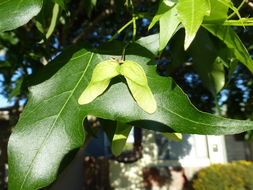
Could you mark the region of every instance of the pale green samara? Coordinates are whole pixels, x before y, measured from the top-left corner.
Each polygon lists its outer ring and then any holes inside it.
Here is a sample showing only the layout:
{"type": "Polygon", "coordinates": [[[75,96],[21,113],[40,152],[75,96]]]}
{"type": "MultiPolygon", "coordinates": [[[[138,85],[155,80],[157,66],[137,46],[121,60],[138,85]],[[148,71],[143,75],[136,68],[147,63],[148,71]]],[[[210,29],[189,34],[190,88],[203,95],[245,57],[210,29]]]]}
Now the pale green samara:
{"type": "Polygon", "coordinates": [[[124,61],[111,60],[107,60],[101,62],[97,64],[93,71],[91,80],[87,87],[83,92],[79,98],[78,103],[82,105],[87,104],[93,101],[97,97],[103,93],[109,85],[112,78],[119,75],[123,75],[126,79],[129,88],[131,92],[133,97],[139,106],[146,112],[150,114],[154,113],[156,111],[157,107],[156,101],[148,84],[148,81],[145,72],[141,66],[137,63],[133,61],[128,60],[124,61]]]}

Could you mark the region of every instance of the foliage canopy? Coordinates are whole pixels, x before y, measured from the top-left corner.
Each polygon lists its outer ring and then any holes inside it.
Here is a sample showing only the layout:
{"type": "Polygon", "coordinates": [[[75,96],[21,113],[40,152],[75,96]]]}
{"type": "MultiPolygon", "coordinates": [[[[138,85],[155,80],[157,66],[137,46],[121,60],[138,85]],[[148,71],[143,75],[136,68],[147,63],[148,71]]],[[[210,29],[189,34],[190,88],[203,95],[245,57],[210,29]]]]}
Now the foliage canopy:
{"type": "Polygon", "coordinates": [[[132,125],[165,133],[210,134],[222,135],[239,133],[253,129],[253,122],[248,120],[239,120],[229,119],[203,112],[194,107],[185,93],[174,81],[172,77],[159,76],[155,63],[169,51],[172,60],[166,72],[172,75],[178,67],[190,63],[198,74],[206,87],[216,99],[218,94],[230,81],[237,65],[242,64],[253,73],[253,62],[249,51],[249,42],[246,47],[235,30],[239,26],[247,28],[253,25],[253,18],[241,16],[239,12],[245,1],[240,2],[237,8],[231,0],[170,0],[152,1],[128,0],[124,1],[104,0],[85,0],[81,1],[59,0],[44,1],[40,0],[27,1],[11,0],[3,0],[0,4],[0,27],[1,47],[5,53],[5,58],[1,63],[0,67],[5,78],[5,92],[8,97],[18,100],[24,96],[29,86],[29,98],[21,117],[10,138],[8,147],[9,163],[9,189],[29,190],[41,188],[47,186],[55,180],[62,167],[63,161],[70,151],[80,147],[84,142],[88,132],[83,129],[83,121],[87,115],[93,115],[100,118],[117,121],[114,130],[109,131],[112,143],[112,151],[116,154],[120,154],[132,125]],[[78,104],[79,97],[86,88],[93,92],[87,97],[93,99],[86,101],[82,97],[80,101],[82,105],[78,104]],[[123,59],[123,63],[116,63],[112,59],[123,59]],[[106,68],[99,67],[100,63],[105,63],[106,68]],[[14,80],[12,76],[19,71],[14,80]],[[156,25],[159,21],[159,33],[156,25]],[[118,28],[123,22],[127,24],[118,28]],[[85,43],[78,42],[86,39],[85,43]],[[119,67],[124,70],[118,72],[119,67]],[[124,77],[117,75],[121,73],[124,77]]]}

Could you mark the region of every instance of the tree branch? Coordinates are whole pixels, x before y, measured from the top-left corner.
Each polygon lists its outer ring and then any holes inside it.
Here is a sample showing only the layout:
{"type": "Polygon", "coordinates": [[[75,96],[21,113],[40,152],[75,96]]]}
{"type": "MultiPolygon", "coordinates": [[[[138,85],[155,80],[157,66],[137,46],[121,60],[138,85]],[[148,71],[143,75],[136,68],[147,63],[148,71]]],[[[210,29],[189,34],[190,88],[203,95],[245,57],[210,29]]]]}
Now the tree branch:
{"type": "Polygon", "coordinates": [[[111,7],[107,9],[106,9],[99,15],[95,18],[93,22],[90,23],[86,29],[72,40],[72,43],[76,43],[82,39],[83,38],[84,38],[91,33],[98,24],[114,12],[114,0],[112,0],[110,1],[110,5],[111,7]]]}

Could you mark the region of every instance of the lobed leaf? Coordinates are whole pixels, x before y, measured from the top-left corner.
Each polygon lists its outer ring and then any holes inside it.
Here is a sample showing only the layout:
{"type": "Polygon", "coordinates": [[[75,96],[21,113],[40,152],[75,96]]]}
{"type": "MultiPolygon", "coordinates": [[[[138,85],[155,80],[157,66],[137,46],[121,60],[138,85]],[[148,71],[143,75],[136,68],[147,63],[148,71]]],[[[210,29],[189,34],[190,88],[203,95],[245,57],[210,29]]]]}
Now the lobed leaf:
{"type": "Polygon", "coordinates": [[[208,0],[179,0],[177,7],[178,18],[180,22],[181,21],[185,28],[186,32],[185,41],[184,45],[185,51],[189,47],[195,36],[199,28],[200,27],[205,16],[210,15],[211,8],[209,2],[208,4],[208,0]]]}
{"type": "Polygon", "coordinates": [[[9,189],[22,190],[35,190],[46,186],[54,181],[63,167],[64,159],[69,153],[83,144],[85,138],[83,126],[83,120],[88,114],[105,119],[114,120],[123,123],[130,123],[139,122],[138,126],[164,132],[171,132],[175,131],[179,133],[194,134],[211,134],[215,135],[239,133],[244,131],[253,129],[253,121],[232,120],[224,118],[198,111],[190,102],[188,98],[170,77],[162,77],[156,74],[156,66],[148,64],[153,58],[149,51],[136,44],[131,44],[126,50],[126,60],[132,60],[140,64],[146,73],[149,86],[153,93],[157,103],[157,111],[151,115],[142,110],[136,103],[130,93],[126,84],[116,78],[111,82],[111,86],[107,91],[90,103],[82,106],[78,104],[78,99],[83,90],[88,86],[88,82],[92,77],[92,73],[94,69],[101,61],[120,56],[125,44],[115,42],[107,45],[95,51],[88,48],[83,44],[78,45],[66,50],[52,62],[47,65],[36,81],[43,81],[42,83],[35,86],[30,89],[31,93],[27,104],[10,138],[8,146],[9,178],[9,189]]]}

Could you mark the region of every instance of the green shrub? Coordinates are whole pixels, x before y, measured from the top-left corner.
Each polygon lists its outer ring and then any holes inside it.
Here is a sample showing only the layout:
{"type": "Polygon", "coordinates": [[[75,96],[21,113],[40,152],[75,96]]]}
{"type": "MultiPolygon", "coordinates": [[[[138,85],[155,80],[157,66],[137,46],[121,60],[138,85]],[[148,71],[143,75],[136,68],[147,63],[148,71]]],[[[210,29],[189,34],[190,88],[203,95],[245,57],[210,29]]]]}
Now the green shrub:
{"type": "Polygon", "coordinates": [[[194,179],[193,180],[193,186],[194,190],[253,190],[253,164],[252,162],[244,161],[236,161],[226,164],[215,164],[201,170],[196,174],[196,178],[194,179]]]}

